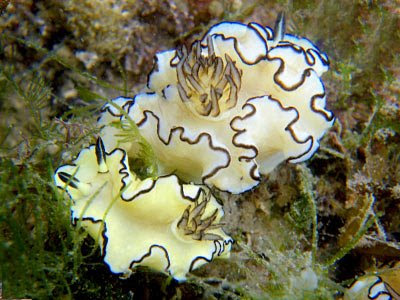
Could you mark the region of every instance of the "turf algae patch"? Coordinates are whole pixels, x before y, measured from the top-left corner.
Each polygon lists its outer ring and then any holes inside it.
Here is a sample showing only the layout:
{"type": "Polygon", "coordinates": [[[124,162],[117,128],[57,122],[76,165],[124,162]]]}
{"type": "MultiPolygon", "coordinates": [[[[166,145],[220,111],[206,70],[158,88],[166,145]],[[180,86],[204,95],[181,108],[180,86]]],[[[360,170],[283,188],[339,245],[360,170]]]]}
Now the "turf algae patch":
{"type": "Polygon", "coordinates": [[[57,192],[48,179],[52,168],[49,160],[42,163],[43,172],[40,176],[37,172],[37,166],[27,164],[16,166],[11,160],[2,158],[0,162],[0,180],[1,184],[0,195],[2,200],[0,208],[1,212],[0,224],[1,244],[0,250],[1,280],[3,284],[3,298],[46,298],[52,295],[56,296],[71,295],[70,284],[77,274],[77,270],[82,261],[82,255],[78,246],[82,241],[82,234],[71,229],[69,225],[69,213],[65,209],[66,202],[57,192]]]}

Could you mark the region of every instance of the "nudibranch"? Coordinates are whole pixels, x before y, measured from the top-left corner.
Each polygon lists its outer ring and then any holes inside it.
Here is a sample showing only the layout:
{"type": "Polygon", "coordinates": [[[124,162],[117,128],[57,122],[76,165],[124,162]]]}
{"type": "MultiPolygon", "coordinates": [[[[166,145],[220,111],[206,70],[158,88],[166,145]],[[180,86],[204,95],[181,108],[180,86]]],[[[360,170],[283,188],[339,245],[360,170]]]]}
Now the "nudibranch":
{"type": "Polygon", "coordinates": [[[71,199],[71,216],[73,224],[81,224],[100,245],[105,262],[113,272],[127,277],[136,266],[145,266],[169,274],[178,280],[184,280],[187,273],[217,257],[228,257],[233,240],[225,234],[221,227],[222,208],[206,187],[190,184],[180,184],[175,174],[155,179],[148,178],[142,181],[129,171],[127,152],[118,148],[106,153],[102,139],[98,139],[96,144],[82,150],[72,164],[62,166],[57,169],[54,176],[56,185],[67,192],[71,199]]]}
{"type": "Polygon", "coordinates": [[[379,271],[380,275],[366,275],[361,277],[352,284],[349,289],[347,289],[344,295],[344,300],[362,300],[366,299],[387,300],[391,300],[400,299],[400,263],[398,263],[392,268],[379,271]]]}
{"type": "Polygon", "coordinates": [[[267,174],[283,161],[300,162],[309,159],[318,148],[320,140],[334,122],[334,115],[325,108],[326,96],[321,76],[329,67],[328,57],[307,39],[284,33],[284,18],[279,18],[275,30],[255,23],[244,24],[233,22],[223,22],[211,27],[201,40],[195,41],[188,50],[185,46],[177,49],[164,51],[156,54],[154,67],[148,77],[147,91],[136,95],[133,99],[120,97],[113,100],[114,104],[105,104],[98,124],[104,127],[101,133],[107,149],[122,147],[130,154],[138,149],[133,143],[118,140],[118,129],[110,124],[130,118],[136,123],[142,136],[150,143],[158,159],[160,174],[167,174],[174,172],[185,181],[205,184],[234,193],[241,193],[259,184],[261,174],[267,174]],[[125,111],[116,109],[115,104],[125,111]]]}

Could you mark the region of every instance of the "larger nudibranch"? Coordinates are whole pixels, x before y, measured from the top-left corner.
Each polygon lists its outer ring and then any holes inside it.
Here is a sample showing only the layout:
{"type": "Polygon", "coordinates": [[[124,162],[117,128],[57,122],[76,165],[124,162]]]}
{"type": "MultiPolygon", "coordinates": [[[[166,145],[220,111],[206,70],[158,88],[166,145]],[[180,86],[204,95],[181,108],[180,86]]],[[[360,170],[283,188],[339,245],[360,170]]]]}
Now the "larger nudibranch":
{"type": "Polygon", "coordinates": [[[126,152],[120,149],[115,149],[109,153],[105,151],[103,141],[99,139],[97,144],[82,150],[72,165],[65,165],[57,169],[55,176],[56,185],[66,191],[72,200],[71,210],[73,223],[76,224],[80,222],[101,245],[104,258],[112,272],[129,275],[134,267],[141,265],[165,272],[179,280],[185,279],[186,273],[202,265],[216,257],[228,257],[233,240],[222,231],[220,220],[224,213],[221,206],[206,188],[190,184],[180,184],[174,175],[163,177],[156,180],[148,179],[142,181],[130,172],[126,152]]]}
{"type": "MultiPolygon", "coordinates": [[[[334,121],[333,114],[325,109],[325,89],[320,77],[328,68],[328,57],[308,40],[284,33],[284,22],[282,17],[277,23],[275,30],[253,23],[246,25],[239,23],[223,22],[212,27],[201,40],[194,42],[190,49],[183,47],[176,50],[169,50],[157,54],[155,66],[149,76],[147,87],[151,91],[137,95],[134,99],[120,98],[114,99],[137,125],[144,138],[151,144],[158,159],[160,172],[165,175],[173,171],[184,180],[202,183],[235,193],[240,193],[256,185],[260,180],[260,174],[266,174],[283,161],[300,162],[309,159],[319,146],[319,141],[334,121]]],[[[102,133],[107,148],[113,148],[118,144],[129,152],[136,150],[132,143],[118,143],[115,127],[105,126],[102,133]]],[[[126,119],[126,115],[108,103],[103,109],[103,113],[99,120],[100,126],[126,119]]]]}

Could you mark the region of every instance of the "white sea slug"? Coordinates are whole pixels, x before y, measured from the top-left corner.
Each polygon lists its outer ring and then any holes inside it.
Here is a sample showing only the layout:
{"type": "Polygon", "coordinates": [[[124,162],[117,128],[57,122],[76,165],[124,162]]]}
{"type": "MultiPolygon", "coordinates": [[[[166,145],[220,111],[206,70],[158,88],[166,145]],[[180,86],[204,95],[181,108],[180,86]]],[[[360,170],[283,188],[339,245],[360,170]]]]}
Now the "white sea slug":
{"type": "Polygon", "coordinates": [[[228,257],[233,240],[222,231],[220,220],[223,215],[222,207],[211,194],[207,188],[191,184],[180,184],[176,176],[172,175],[154,179],[141,180],[130,172],[126,152],[118,148],[106,153],[102,140],[98,139],[97,144],[82,150],[73,163],[59,167],[54,176],[56,185],[67,192],[72,201],[71,206],[72,220],[74,224],[82,224],[100,245],[105,262],[112,272],[128,277],[135,266],[145,266],[169,274],[178,280],[184,280],[188,272],[218,257],[228,257]]]}
{"type": "Polygon", "coordinates": [[[104,127],[101,134],[107,149],[112,149],[118,145],[130,153],[137,151],[137,144],[118,140],[118,128],[109,125],[130,118],[136,123],[141,134],[151,145],[158,160],[160,174],[174,173],[187,182],[203,183],[233,193],[241,193],[259,184],[261,174],[267,174],[282,161],[301,162],[309,159],[318,148],[320,140],[334,122],[333,114],[325,108],[325,89],[320,77],[328,68],[328,57],[307,39],[284,33],[284,22],[282,17],[277,23],[276,30],[254,23],[244,24],[233,22],[223,22],[211,27],[202,39],[194,42],[190,48],[183,47],[157,53],[153,70],[149,75],[147,85],[148,91],[137,95],[132,99],[122,97],[112,100],[127,113],[124,114],[109,103],[104,107],[98,124],[104,127]]]}
{"type": "Polygon", "coordinates": [[[352,285],[347,289],[345,291],[343,299],[346,300],[362,300],[366,299],[375,300],[395,300],[400,299],[400,262],[398,262],[391,268],[385,268],[377,271],[375,275],[371,274],[362,276],[352,283],[352,285]]]}

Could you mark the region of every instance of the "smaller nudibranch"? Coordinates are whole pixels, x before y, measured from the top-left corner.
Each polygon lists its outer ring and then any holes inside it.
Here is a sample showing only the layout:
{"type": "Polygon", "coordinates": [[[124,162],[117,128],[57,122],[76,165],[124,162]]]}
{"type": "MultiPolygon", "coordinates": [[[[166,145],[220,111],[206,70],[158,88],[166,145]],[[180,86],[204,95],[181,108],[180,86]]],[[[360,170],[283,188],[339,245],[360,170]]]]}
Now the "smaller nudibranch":
{"type": "Polygon", "coordinates": [[[319,148],[319,141],[334,122],[333,113],[326,109],[326,95],[321,76],[329,67],[328,57],[307,39],[285,33],[284,18],[279,18],[274,30],[256,23],[222,22],[211,27],[203,38],[193,42],[190,48],[183,47],[156,53],[155,65],[148,77],[147,87],[148,91],[137,95],[132,99],[120,97],[111,101],[126,113],[121,113],[109,103],[104,106],[98,124],[103,127],[101,133],[107,149],[121,147],[131,155],[138,149],[133,143],[118,141],[119,131],[111,123],[122,122],[128,117],[136,124],[141,135],[150,144],[157,159],[159,175],[175,172],[182,180],[203,184],[234,193],[241,193],[257,185],[262,175],[269,173],[279,164],[285,161],[296,163],[309,159],[319,148]]]}
{"type": "Polygon", "coordinates": [[[400,263],[398,263],[392,268],[380,270],[378,275],[366,275],[361,277],[357,280],[348,288],[344,294],[344,300],[363,300],[367,299],[382,300],[396,300],[400,299],[400,263]]]}
{"type": "Polygon", "coordinates": [[[177,177],[173,175],[152,179],[139,180],[129,169],[127,154],[124,150],[117,148],[108,153],[104,147],[103,141],[99,138],[96,144],[82,150],[72,164],[63,165],[57,169],[54,176],[57,187],[66,191],[72,200],[71,209],[72,224],[82,224],[93,238],[99,242],[105,262],[113,273],[129,276],[135,266],[145,266],[169,274],[178,280],[184,280],[188,272],[218,257],[224,258],[228,257],[233,241],[222,229],[221,219],[223,215],[222,207],[206,187],[190,184],[180,184],[177,177]]]}

